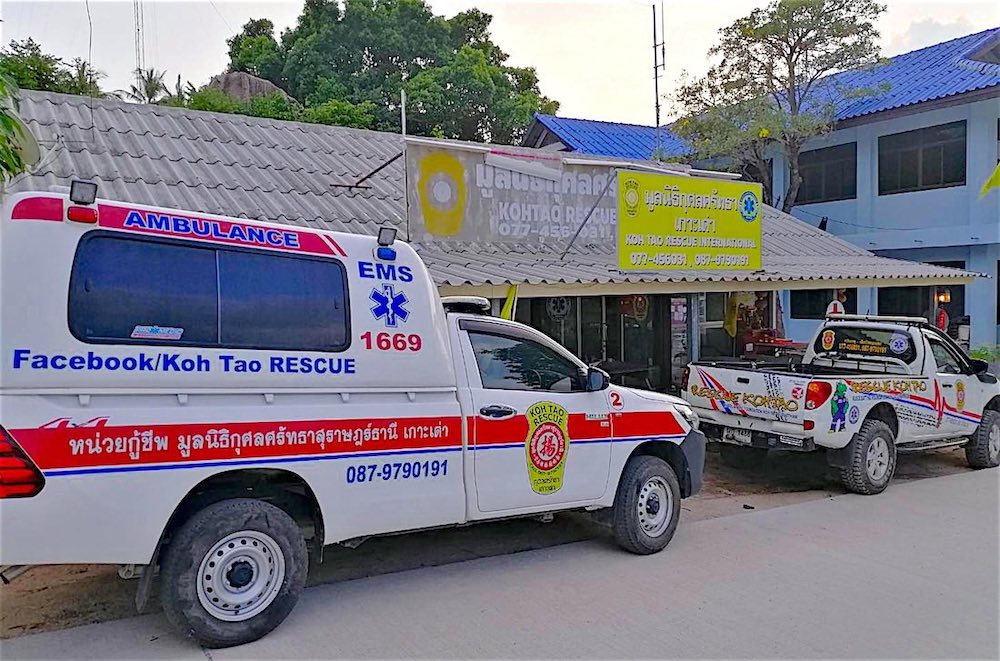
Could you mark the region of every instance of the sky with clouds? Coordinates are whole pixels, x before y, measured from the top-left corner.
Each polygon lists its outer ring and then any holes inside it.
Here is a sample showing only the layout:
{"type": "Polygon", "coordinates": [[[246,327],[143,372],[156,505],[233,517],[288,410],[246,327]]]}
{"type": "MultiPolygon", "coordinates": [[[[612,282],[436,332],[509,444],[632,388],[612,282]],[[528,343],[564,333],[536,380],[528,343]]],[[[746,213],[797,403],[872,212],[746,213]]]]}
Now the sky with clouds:
{"type": "MultiPolygon", "coordinates": [[[[560,116],[653,124],[652,37],[651,2],[636,0],[428,0],[436,13],[449,16],[474,6],[493,14],[493,38],[510,56],[510,64],[537,68],[543,93],[561,102],[560,116]]],[[[223,0],[169,2],[144,1],[145,65],[167,71],[171,84],[178,74],[199,85],[226,68],[226,40],[251,18],[270,18],[280,31],[294,24],[303,4],[301,0],[250,2],[223,0]]],[[[106,73],[105,89],[127,88],[135,62],[133,2],[90,0],[91,33],[85,1],[4,0],[0,8],[2,43],[33,37],[47,51],[66,59],[91,56],[94,66],[106,73]]],[[[1000,3],[959,0],[884,0],[888,7],[879,24],[884,55],[889,56],[1000,25],[1000,3]]],[[[706,51],[713,44],[717,30],[766,2],[755,0],[669,0],[665,5],[666,72],[661,82],[661,92],[672,90],[683,70],[697,76],[707,70],[706,51]]]]}

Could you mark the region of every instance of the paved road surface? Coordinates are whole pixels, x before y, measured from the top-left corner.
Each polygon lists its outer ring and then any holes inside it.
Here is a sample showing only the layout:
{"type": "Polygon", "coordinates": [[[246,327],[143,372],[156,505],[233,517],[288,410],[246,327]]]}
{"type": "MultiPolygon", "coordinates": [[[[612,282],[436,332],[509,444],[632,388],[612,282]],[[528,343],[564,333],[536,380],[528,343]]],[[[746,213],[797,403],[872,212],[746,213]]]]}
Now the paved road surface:
{"type": "Polygon", "coordinates": [[[307,590],[290,619],[265,639],[244,647],[206,652],[172,633],[158,614],[0,642],[0,658],[209,659],[275,658],[676,657],[998,658],[1000,654],[1000,518],[998,514],[1000,471],[990,470],[895,485],[879,497],[847,496],[683,525],[667,551],[644,559],[625,554],[599,540],[322,586],[307,590]]]}

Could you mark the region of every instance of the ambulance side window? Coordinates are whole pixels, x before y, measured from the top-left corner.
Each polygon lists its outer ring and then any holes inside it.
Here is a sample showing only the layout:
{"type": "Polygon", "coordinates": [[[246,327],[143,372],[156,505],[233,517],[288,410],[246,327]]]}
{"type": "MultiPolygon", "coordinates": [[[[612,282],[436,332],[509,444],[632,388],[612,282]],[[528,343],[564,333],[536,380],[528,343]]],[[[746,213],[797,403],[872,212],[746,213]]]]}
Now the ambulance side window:
{"type": "Polygon", "coordinates": [[[344,267],[339,261],[172,240],[131,237],[97,231],[85,236],[78,247],[70,282],[68,318],[73,336],[85,342],[336,352],[346,349],[350,343],[347,289],[344,267]]]}
{"type": "Polygon", "coordinates": [[[468,332],[472,344],[484,388],[491,389],[560,392],[581,392],[586,390],[583,375],[580,367],[551,349],[533,341],[486,333],[468,332]]]}
{"type": "Polygon", "coordinates": [[[102,236],[86,239],[81,243],[74,265],[69,298],[69,318],[71,331],[79,340],[99,342],[131,340],[137,329],[156,327],[180,330],[181,336],[170,343],[181,345],[212,345],[218,341],[218,304],[215,251],[210,248],[102,236]]]}

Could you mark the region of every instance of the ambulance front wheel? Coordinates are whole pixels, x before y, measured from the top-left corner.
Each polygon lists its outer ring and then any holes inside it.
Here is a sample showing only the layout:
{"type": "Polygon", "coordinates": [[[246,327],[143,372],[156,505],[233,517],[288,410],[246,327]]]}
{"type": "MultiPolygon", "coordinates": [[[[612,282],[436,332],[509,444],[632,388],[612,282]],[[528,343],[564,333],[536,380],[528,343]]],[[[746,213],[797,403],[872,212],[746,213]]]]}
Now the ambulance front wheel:
{"type": "Polygon", "coordinates": [[[257,640],[278,626],[293,609],[304,586],[308,568],[307,550],[302,531],[294,519],[281,509],[264,501],[251,499],[231,499],[209,505],[192,516],[172,535],[161,565],[161,601],[168,620],[182,632],[209,648],[229,647],[257,640]]]}
{"type": "Polygon", "coordinates": [[[630,552],[643,555],[659,552],[670,542],[679,522],[681,494],[678,480],[671,466],[662,459],[652,456],[638,456],[628,460],[620,480],[612,512],[614,537],[619,546],[630,552]]]}

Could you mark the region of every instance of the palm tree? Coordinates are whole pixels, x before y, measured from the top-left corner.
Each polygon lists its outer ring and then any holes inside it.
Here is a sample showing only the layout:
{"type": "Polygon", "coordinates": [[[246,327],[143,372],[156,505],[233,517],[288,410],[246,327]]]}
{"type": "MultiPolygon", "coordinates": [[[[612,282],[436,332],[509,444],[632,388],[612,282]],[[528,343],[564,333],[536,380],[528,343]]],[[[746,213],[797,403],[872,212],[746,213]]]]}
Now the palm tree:
{"type": "Polygon", "coordinates": [[[178,74],[174,90],[159,101],[159,104],[180,107],[184,107],[191,95],[198,90],[191,82],[183,83],[181,75],[178,74]]]}
{"type": "Polygon", "coordinates": [[[106,97],[105,93],[100,89],[99,81],[106,77],[105,73],[92,67],[88,62],[80,58],[75,58],[71,64],[67,89],[69,93],[100,98],[106,97]]]}
{"type": "Polygon", "coordinates": [[[158,102],[163,96],[168,94],[167,88],[163,81],[166,74],[166,71],[159,71],[151,69],[136,69],[134,73],[137,79],[135,84],[131,85],[129,90],[121,91],[124,98],[140,103],[153,104],[158,102]]]}

